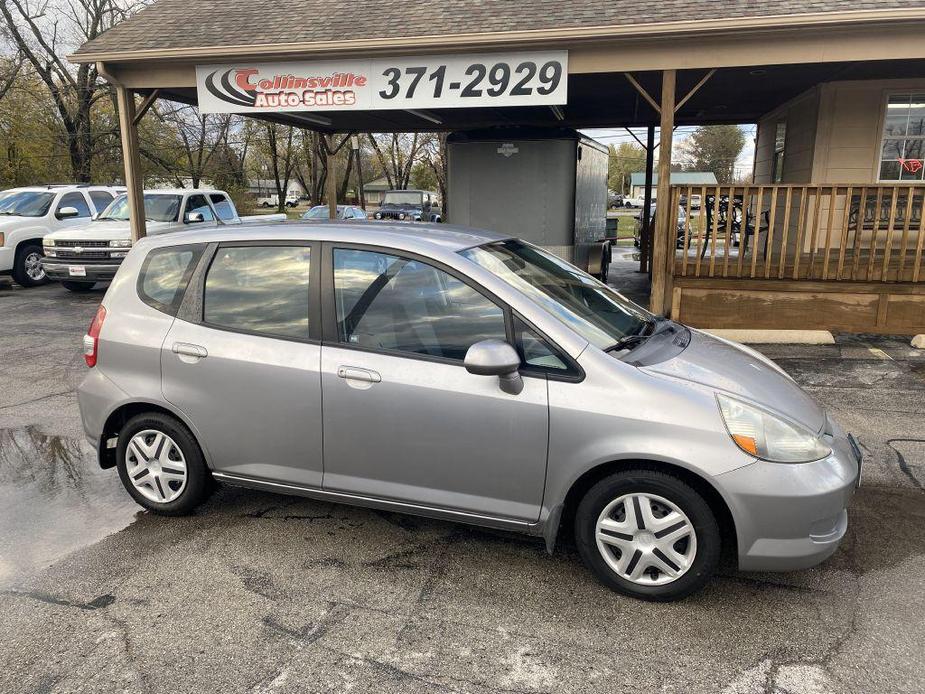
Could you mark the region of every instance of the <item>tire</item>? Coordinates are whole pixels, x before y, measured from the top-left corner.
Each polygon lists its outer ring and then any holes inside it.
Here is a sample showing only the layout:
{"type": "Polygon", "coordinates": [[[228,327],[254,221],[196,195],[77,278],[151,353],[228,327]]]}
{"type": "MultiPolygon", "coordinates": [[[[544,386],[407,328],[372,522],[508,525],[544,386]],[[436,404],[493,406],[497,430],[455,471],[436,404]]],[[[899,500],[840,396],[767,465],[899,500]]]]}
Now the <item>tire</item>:
{"type": "Polygon", "coordinates": [[[190,431],[177,419],[161,413],[153,412],[138,415],[130,419],[119,432],[117,451],[117,465],[120,478],[127,491],[139,505],[156,514],[168,516],[187,515],[207,499],[212,490],[213,482],[200,448],[190,431]],[[143,446],[128,448],[140,434],[143,446]],[[148,463],[154,462],[157,466],[153,469],[144,462],[138,460],[143,455],[148,463]],[[185,464],[185,475],[181,483],[176,473],[182,472],[185,464]],[[145,485],[144,480],[153,480],[154,484],[145,485]],[[143,482],[135,483],[129,474],[143,482]],[[139,464],[149,471],[139,470],[139,464]]]}
{"type": "Polygon", "coordinates": [[[610,260],[609,254],[605,251],[602,255],[600,277],[600,281],[606,284],[609,272],[610,260]]]}
{"type": "Polygon", "coordinates": [[[61,280],[61,285],[66,289],[72,292],[79,293],[85,293],[91,291],[96,284],[92,282],[83,282],[65,281],[61,280]]]}
{"type": "Polygon", "coordinates": [[[636,469],[618,472],[599,481],[583,497],[575,514],[575,536],[579,552],[584,562],[604,585],[620,593],[643,600],[666,602],[681,599],[703,588],[717,568],[721,551],[721,536],[714,514],[702,496],[687,484],[673,475],[653,470],[636,469]],[[602,519],[612,534],[601,533],[609,542],[598,541],[598,521],[602,519]],[[646,518],[646,510],[639,514],[635,509],[649,507],[648,520],[642,520],[647,529],[639,528],[639,517],[646,518]],[[669,569],[669,563],[678,575],[673,577],[666,571],[652,570],[659,566],[669,569]],[[623,552],[618,545],[625,547],[630,558],[624,561],[623,552]],[[636,526],[631,534],[618,531],[626,529],[636,526]],[[660,539],[658,534],[677,528],[660,539]],[[622,504],[631,502],[630,511],[622,504]]]}
{"type": "Polygon", "coordinates": [[[264,208],[269,208],[270,206],[271,205],[267,202],[265,201],[260,205],[264,208]]]}
{"type": "Polygon", "coordinates": [[[45,284],[49,281],[45,272],[39,264],[37,270],[34,263],[44,257],[42,246],[34,243],[26,243],[17,248],[12,272],[13,278],[18,284],[24,287],[33,287],[45,284]]]}

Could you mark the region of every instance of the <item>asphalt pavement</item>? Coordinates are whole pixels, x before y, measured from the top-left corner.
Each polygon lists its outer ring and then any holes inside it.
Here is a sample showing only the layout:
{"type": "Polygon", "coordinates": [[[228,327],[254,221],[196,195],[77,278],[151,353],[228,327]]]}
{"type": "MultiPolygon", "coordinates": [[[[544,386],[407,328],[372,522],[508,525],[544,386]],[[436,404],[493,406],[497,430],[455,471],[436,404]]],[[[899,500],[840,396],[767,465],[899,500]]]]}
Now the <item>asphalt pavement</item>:
{"type": "Polygon", "coordinates": [[[0,692],[268,693],[273,692],[715,692],[740,693],[923,692],[925,679],[925,352],[910,349],[908,340],[846,335],[830,346],[776,346],[763,349],[831,410],[842,424],[857,435],[866,455],[863,483],[850,509],[849,534],[834,557],[813,570],[780,574],[738,573],[727,566],[708,589],[680,604],[646,604],[611,593],[596,582],[567,542],[548,557],[541,540],[435,521],[223,486],[195,516],[170,520],[141,512],[122,491],[115,471],[100,471],[81,434],[74,390],[84,372],[80,341],[103,291],[78,296],[51,284],[34,290],[0,289],[0,692]]]}

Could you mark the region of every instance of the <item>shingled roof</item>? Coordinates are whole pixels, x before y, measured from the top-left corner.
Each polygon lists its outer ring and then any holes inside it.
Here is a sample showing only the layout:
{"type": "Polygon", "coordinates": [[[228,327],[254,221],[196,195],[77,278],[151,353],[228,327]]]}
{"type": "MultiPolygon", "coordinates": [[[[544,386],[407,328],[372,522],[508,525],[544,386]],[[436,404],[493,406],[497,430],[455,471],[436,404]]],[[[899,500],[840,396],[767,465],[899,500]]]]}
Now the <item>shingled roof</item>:
{"type": "Polygon", "coordinates": [[[794,18],[847,13],[857,17],[868,11],[880,12],[925,9],[925,0],[725,0],[721,3],[698,0],[487,0],[349,0],[290,0],[284,3],[249,0],[160,0],[81,47],[72,58],[78,60],[151,51],[302,44],[313,46],[334,42],[452,36],[610,27],[636,28],[640,33],[683,22],[706,25],[722,20],[739,20],[743,28],[755,21],[770,21],[773,17],[794,18]]]}

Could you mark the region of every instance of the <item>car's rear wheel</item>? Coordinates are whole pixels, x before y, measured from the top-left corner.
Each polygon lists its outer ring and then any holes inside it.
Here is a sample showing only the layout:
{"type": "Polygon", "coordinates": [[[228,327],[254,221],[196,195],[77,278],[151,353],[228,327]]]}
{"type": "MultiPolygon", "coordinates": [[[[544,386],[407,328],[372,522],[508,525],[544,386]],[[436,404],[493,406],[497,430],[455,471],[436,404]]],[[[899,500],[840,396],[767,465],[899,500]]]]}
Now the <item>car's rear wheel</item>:
{"type": "Polygon", "coordinates": [[[117,451],[117,466],[122,483],[136,502],[152,512],[164,515],[186,515],[208,498],[212,485],[212,479],[199,446],[188,428],[173,417],[161,413],[153,412],[138,415],[129,420],[119,433],[117,451]]]}
{"type": "Polygon", "coordinates": [[[616,591],[641,599],[656,601],[670,601],[685,597],[704,587],[716,569],[720,558],[721,540],[717,522],[708,504],[698,492],[677,477],[662,472],[642,469],[622,471],[604,478],[586,493],[576,512],[575,533],[578,548],[584,562],[604,584],[616,591]]]}
{"type": "Polygon", "coordinates": [[[61,285],[66,289],[72,292],[79,293],[83,293],[91,291],[96,283],[90,282],[61,281],[61,285]]]}
{"type": "Polygon", "coordinates": [[[44,269],[40,264],[43,257],[43,248],[37,244],[24,244],[17,249],[12,274],[15,281],[23,287],[32,287],[47,283],[48,279],[44,269]]]}

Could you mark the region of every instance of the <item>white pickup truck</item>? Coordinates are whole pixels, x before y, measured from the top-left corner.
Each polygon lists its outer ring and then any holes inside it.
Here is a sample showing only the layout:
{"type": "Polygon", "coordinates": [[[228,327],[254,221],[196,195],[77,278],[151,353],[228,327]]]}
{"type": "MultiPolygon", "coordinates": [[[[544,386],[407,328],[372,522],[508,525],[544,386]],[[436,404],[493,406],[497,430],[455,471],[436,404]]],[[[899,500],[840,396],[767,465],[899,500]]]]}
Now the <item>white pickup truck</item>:
{"type": "MultiPolygon", "coordinates": [[[[70,291],[81,292],[90,290],[96,282],[111,280],[132,245],[127,196],[121,195],[91,222],[83,226],[50,234],[43,238],[44,254],[41,264],[48,278],[61,281],[62,285],[70,291]]],[[[240,217],[230,197],[225,192],[216,190],[178,189],[174,190],[152,190],[143,192],[147,235],[154,235],[172,232],[193,227],[269,223],[286,221],[286,214],[269,214],[240,217]]]]}
{"type": "Polygon", "coordinates": [[[11,275],[18,284],[27,287],[43,284],[47,279],[41,264],[43,237],[55,231],[85,226],[93,216],[107,207],[115,197],[125,191],[124,187],[99,186],[67,184],[23,187],[0,191],[0,275],[11,275]]]}
{"type": "MultiPolygon", "coordinates": [[[[260,196],[256,198],[256,205],[265,208],[278,207],[278,194],[272,194],[268,196],[260,196]]],[[[286,196],[285,205],[291,208],[297,206],[300,200],[299,194],[289,192],[286,196]]]]}

